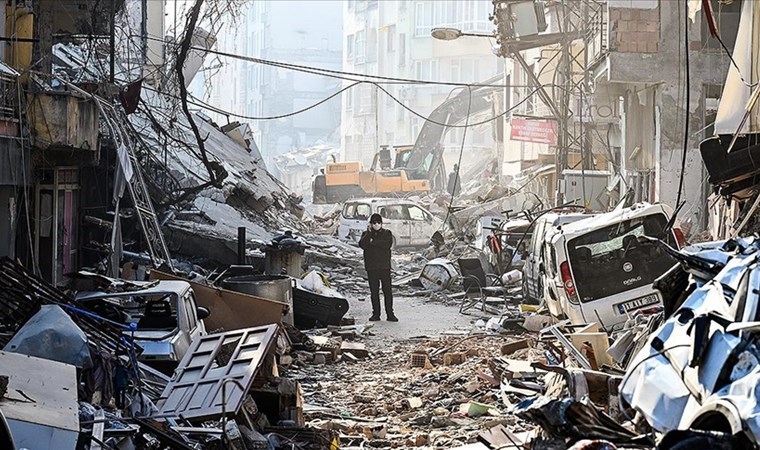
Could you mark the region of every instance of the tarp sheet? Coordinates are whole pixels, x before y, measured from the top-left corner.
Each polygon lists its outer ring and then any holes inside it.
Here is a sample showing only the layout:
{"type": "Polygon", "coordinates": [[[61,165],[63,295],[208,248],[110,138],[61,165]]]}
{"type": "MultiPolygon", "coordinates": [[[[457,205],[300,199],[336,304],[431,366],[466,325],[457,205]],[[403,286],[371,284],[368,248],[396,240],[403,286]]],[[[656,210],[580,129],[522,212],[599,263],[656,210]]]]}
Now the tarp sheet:
{"type": "Polygon", "coordinates": [[[14,138],[6,138],[0,138],[0,185],[23,186],[25,180],[28,184],[32,178],[29,169],[30,154],[22,155],[22,148],[18,139],[14,138]]]}

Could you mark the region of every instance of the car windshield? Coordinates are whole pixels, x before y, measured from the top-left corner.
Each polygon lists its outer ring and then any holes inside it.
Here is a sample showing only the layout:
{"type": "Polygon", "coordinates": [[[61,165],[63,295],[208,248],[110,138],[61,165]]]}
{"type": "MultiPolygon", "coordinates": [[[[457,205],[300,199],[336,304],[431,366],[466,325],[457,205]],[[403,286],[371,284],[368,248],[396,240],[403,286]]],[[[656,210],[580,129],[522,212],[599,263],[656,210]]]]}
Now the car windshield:
{"type": "Polygon", "coordinates": [[[392,220],[406,220],[409,218],[406,210],[403,205],[388,205],[379,208],[378,210],[380,215],[385,219],[392,220]]]}
{"type": "Polygon", "coordinates": [[[112,297],[85,300],[84,304],[90,310],[108,319],[128,326],[132,323],[136,323],[137,331],[156,331],[171,330],[178,327],[177,310],[177,296],[172,294],[112,297]]]}
{"type": "MultiPolygon", "coordinates": [[[[659,237],[667,223],[667,218],[662,214],[656,214],[613,224],[572,239],[568,243],[568,256],[578,295],[582,302],[594,301],[626,291],[650,284],[675,264],[675,260],[665,253],[659,245],[639,242],[636,237],[645,236],[659,237]]],[[[669,232],[665,240],[671,245],[675,245],[673,234],[669,232]]]]}

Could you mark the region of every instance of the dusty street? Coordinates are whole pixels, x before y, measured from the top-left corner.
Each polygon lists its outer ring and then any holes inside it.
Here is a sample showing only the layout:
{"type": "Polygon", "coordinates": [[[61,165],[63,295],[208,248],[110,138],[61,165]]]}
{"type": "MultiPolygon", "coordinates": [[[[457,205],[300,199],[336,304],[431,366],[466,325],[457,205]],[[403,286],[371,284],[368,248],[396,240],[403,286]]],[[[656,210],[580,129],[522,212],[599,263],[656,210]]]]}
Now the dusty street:
{"type": "MultiPolygon", "coordinates": [[[[490,357],[498,354],[502,344],[516,340],[520,336],[487,334],[474,328],[478,317],[460,314],[456,302],[445,304],[422,297],[397,297],[395,304],[399,323],[379,321],[357,341],[366,345],[370,357],[359,361],[345,360],[328,365],[294,364],[286,374],[300,382],[304,391],[304,411],[309,425],[340,432],[342,448],[448,448],[466,444],[482,431],[502,424],[518,435],[533,427],[507,412],[486,374],[490,357]],[[414,360],[421,355],[431,355],[421,367],[414,360]],[[468,409],[482,407],[484,411],[473,412],[468,409]],[[477,402],[477,407],[470,406],[470,402],[477,402]]],[[[352,299],[350,314],[366,320],[372,310],[369,302],[352,299]]]]}
{"type": "MultiPolygon", "coordinates": [[[[460,314],[455,303],[441,303],[424,296],[404,297],[394,297],[394,309],[399,322],[386,322],[384,312],[381,321],[373,322],[372,334],[366,339],[373,344],[396,344],[412,338],[429,337],[436,337],[447,331],[470,330],[477,317],[460,314]]],[[[364,323],[371,315],[372,309],[369,294],[365,297],[357,296],[349,296],[350,309],[348,315],[354,317],[357,323],[364,323]],[[359,301],[362,297],[365,301],[359,301]]]]}

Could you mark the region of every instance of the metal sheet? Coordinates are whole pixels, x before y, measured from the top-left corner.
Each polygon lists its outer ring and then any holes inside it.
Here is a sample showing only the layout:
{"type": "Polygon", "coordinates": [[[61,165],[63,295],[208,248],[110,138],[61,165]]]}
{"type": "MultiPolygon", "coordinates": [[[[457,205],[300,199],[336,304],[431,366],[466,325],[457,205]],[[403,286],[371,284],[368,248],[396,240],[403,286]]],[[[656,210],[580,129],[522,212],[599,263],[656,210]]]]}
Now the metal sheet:
{"type": "Polygon", "coordinates": [[[7,419],[30,422],[67,430],[79,431],[78,415],[76,370],[74,366],[58,362],[15,353],[0,351],[0,374],[9,376],[8,392],[0,400],[0,407],[7,419]]]}
{"type": "Polygon", "coordinates": [[[161,395],[158,405],[161,415],[173,415],[191,419],[219,418],[225,413],[236,414],[262,365],[267,354],[271,351],[276,340],[278,325],[271,325],[239,330],[200,337],[194,340],[189,350],[179,365],[172,380],[161,395]],[[226,391],[223,398],[222,385],[226,383],[226,391]]]}

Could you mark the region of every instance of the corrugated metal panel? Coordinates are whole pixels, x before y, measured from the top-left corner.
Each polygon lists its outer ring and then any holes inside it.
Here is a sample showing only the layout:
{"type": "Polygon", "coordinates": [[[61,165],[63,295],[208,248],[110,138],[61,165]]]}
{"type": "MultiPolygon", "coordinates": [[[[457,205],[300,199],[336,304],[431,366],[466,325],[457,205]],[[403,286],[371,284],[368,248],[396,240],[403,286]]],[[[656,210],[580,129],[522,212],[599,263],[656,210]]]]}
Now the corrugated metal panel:
{"type": "Polygon", "coordinates": [[[178,367],[173,379],[165,389],[158,402],[160,414],[180,416],[190,419],[219,418],[225,410],[228,414],[236,414],[241,406],[246,395],[263,364],[266,356],[271,350],[276,340],[278,325],[273,324],[267,326],[244,329],[210,335],[195,339],[178,367]],[[225,400],[222,389],[222,383],[226,383],[225,400]]]}

